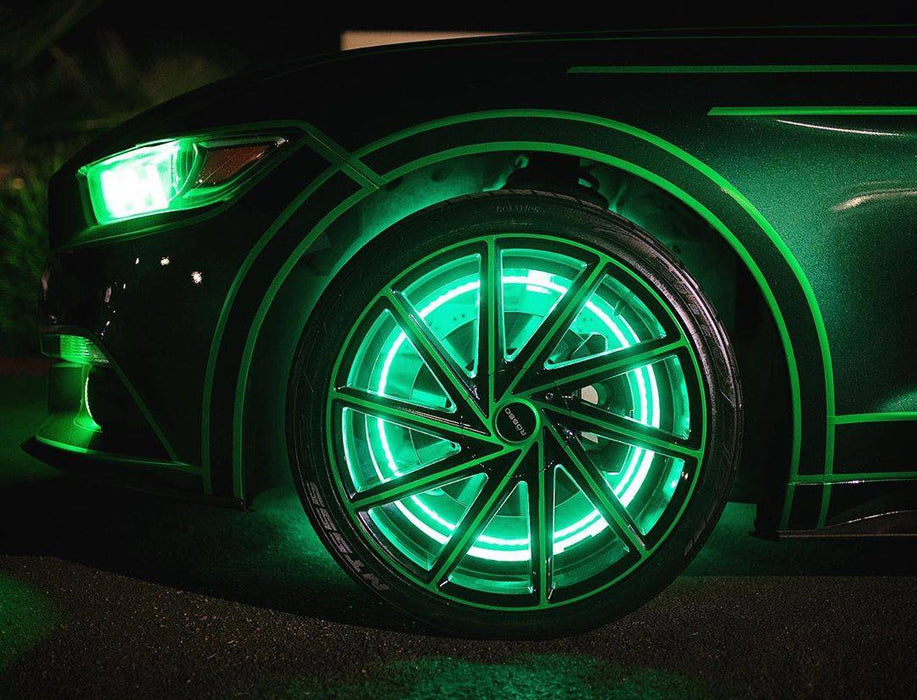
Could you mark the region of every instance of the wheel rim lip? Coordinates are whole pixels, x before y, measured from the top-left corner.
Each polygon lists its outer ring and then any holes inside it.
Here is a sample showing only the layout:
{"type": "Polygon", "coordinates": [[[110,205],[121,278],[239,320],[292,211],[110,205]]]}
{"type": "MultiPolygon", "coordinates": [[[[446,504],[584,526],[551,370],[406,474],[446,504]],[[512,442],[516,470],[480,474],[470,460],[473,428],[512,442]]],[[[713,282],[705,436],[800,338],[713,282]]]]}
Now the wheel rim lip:
{"type": "MultiPolygon", "coordinates": [[[[697,379],[699,407],[692,404],[691,411],[700,414],[700,455],[694,464],[688,488],[678,501],[678,511],[669,516],[666,530],[657,537],[650,551],[643,557],[617,571],[615,565],[571,586],[571,594],[552,601],[550,607],[558,607],[590,597],[616,584],[644,563],[669,536],[679,522],[692,497],[706,460],[709,419],[707,412],[708,383],[700,369],[695,347],[691,343],[687,353],[691,365],[684,368],[684,378],[690,384],[692,379],[697,379]]],[[[684,328],[684,322],[677,316],[670,303],[649,282],[625,254],[619,258],[605,251],[549,233],[498,233],[479,235],[434,251],[395,275],[382,289],[405,288],[404,281],[438,258],[448,255],[455,256],[487,239],[531,243],[534,235],[539,243],[550,243],[547,247],[533,246],[533,251],[577,250],[592,255],[598,254],[628,275],[654,297],[679,328],[684,328]]],[[[361,524],[366,512],[360,512],[351,506],[331,440],[326,440],[336,487],[352,522],[357,526],[360,540],[381,558],[385,566],[430,593],[430,586],[394,556],[386,552],[387,547],[361,524]]],[[[445,581],[432,594],[475,607],[504,611],[515,611],[543,608],[543,604],[532,603],[529,594],[492,594],[445,581]]],[[[346,347],[350,345],[357,330],[373,306],[367,303],[351,327],[336,359],[332,377],[338,376],[346,347]]],[[[508,392],[501,403],[505,404],[522,401],[529,405],[529,394],[523,392],[518,394],[508,392]]],[[[332,400],[327,401],[327,425],[333,425],[332,400]]],[[[510,450],[527,448],[525,442],[506,445],[510,450]]],[[[533,406],[541,426],[542,410],[533,406]]],[[[376,292],[375,299],[383,292],[376,292]]]]}

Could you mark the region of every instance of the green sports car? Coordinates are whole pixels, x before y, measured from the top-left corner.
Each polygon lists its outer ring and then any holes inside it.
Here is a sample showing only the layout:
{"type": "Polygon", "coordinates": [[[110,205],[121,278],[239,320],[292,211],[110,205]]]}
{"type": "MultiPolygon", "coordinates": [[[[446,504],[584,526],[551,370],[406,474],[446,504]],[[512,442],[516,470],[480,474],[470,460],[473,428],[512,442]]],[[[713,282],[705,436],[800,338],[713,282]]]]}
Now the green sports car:
{"type": "Polygon", "coordinates": [[[537,638],[581,631],[622,615],[660,592],[697,553],[731,495],[757,502],[756,535],[769,537],[917,534],[917,321],[917,33],[913,30],[788,30],[505,37],[384,48],[310,59],[212,85],[142,114],[82,150],[53,177],[50,190],[52,250],[41,289],[42,348],[51,358],[50,415],[25,448],[50,463],[136,485],[242,506],[267,487],[294,481],[309,519],[333,556],[359,582],[408,613],[458,634],[537,638]]]}

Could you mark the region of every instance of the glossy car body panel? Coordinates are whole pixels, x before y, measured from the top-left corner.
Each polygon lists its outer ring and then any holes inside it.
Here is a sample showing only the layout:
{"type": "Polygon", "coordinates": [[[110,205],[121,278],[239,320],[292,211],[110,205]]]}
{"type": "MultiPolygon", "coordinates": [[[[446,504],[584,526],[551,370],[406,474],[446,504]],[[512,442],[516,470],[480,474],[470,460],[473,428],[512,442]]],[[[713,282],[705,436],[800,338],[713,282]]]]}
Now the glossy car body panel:
{"type": "Polygon", "coordinates": [[[789,464],[777,466],[785,492],[780,529],[811,530],[908,506],[896,502],[902,480],[917,477],[917,466],[901,449],[917,422],[917,368],[912,361],[917,333],[913,325],[916,263],[909,250],[917,207],[915,34],[908,31],[785,31],[765,35],[657,33],[487,40],[399,47],[323,58],[217,84],[173,101],[121,126],[73,158],[52,181],[52,255],[42,312],[46,331],[75,326],[98,338],[136,388],[175,460],[198,468],[205,493],[243,500],[250,497],[248,438],[262,416],[251,397],[265,388],[252,381],[260,352],[288,367],[292,343],[272,328],[300,328],[324,284],[361,244],[393,222],[430,203],[495,186],[481,164],[492,154],[563,153],[630,174],[667,193],[714,230],[752,276],[776,327],[785,359],[790,406],[773,424],[790,436],[789,464]],[[239,126],[288,129],[294,135],[284,157],[238,201],[209,210],[134,220],[93,236],[75,172],[88,162],[151,140],[239,126]],[[871,495],[851,510],[839,506],[843,494],[869,491],[871,495]],[[292,280],[306,275],[310,294],[297,296],[292,280]],[[477,177],[448,177],[460,169],[477,177]]]}

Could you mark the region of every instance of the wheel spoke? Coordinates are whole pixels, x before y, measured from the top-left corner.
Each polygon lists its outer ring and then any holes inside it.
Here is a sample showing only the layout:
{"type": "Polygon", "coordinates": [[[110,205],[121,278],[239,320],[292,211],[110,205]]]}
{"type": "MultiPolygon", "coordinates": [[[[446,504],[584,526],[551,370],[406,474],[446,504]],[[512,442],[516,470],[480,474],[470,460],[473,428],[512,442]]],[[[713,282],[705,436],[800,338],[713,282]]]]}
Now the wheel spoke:
{"type": "Polygon", "coordinates": [[[571,428],[612,438],[624,443],[652,451],[667,456],[682,459],[701,459],[703,452],[689,441],[682,440],[660,429],[603,411],[584,401],[568,398],[565,409],[545,402],[534,402],[553,415],[561,417],[561,422],[565,423],[571,428]]]}
{"type": "Polygon", "coordinates": [[[531,545],[532,578],[534,591],[541,605],[548,603],[553,586],[552,577],[554,523],[554,466],[548,469],[545,461],[544,440],[543,435],[536,444],[537,458],[534,467],[534,472],[529,478],[529,526],[531,545]]]}
{"type": "Polygon", "coordinates": [[[513,459],[511,463],[501,474],[498,468],[492,478],[488,479],[475,501],[458,524],[454,533],[443,548],[430,570],[428,580],[437,586],[448,577],[513,491],[520,466],[529,450],[525,450],[512,455],[501,457],[505,460],[513,459]]]}
{"type": "Polygon", "coordinates": [[[610,353],[601,355],[554,369],[540,369],[532,373],[532,383],[518,388],[530,392],[544,391],[553,388],[561,388],[573,385],[580,387],[640,368],[655,361],[673,354],[687,347],[686,343],[683,339],[673,340],[668,337],[644,342],[610,353]]]}
{"type": "Polygon", "coordinates": [[[373,417],[379,418],[446,439],[466,443],[482,442],[496,444],[500,442],[476,426],[470,426],[457,414],[424,407],[352,387],[342,387],[332,391],[332,399],[341,404],[373,417]]]}
{"type": "Polygon", "coordinates": [[[417,469],[362,491],[352,500],[352,506],[357,510],[366,510],[424,492],[461,478],[488,471],[508,454],[507,450],[492,449],[496,451],[473,454],[463,451],[447,459],[417,469]]]}
{"type": "Polygon", "coordinates": [[[501,396],[513,390],[531,370],[532,366],[539,366],[555,345],[591,295],[599,286],[605,274],[605,266],[594,263],[588,265],[575,279],[540,324],[532,336],[513,359],[507,363],[506,376],[511,378],[505,389],[501,392],[501,396]]]}
{"type": "Polygon", "coordinates": [[[581,447],[575,443],[564,439],[550,423],[547,429],[568,459],[571,467],[568,472],[578,486],[609,525],[640,558],[647,556],[647,546],[636,524],[624,507],[606,485],[601,473],[581,447]]]}
{"type": "Polygon", "coordinates": [[[457,367],[416,311],[400,292],[385,291],[385,305],[422,359],[456,405],[460,414],[467,420],[475,420],[479,427],[486,425],[486,418],[480,407],[480,398],[473,395],[474,387],[468,383],[461,369],[457,367]]]}
{"type": "Polygon", "coordinates": [[[477,335],[477,369],[475,384],[481,405],[487,407],[489,416],[495,394],[494,377],[497,369],[498,353],[499,324],[501,317],[501,291],[499,285],[499,253],[493,240],[488,240],[481,256],[479,311],[477,335]]]}

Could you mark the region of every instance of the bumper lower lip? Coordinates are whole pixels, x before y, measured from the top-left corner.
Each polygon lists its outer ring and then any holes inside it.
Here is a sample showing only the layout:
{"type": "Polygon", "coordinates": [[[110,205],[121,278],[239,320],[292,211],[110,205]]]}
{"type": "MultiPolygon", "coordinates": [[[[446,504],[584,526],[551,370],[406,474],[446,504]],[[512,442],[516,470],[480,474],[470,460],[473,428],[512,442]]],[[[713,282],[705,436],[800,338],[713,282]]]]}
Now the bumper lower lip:
{"type": "Polygon", "coordinates": [[[142,409],[138,399],[99,338],[77,328],[71,328],[72,335],[53,333],[42,336],[42,349],[55,359],[48,372],[48,416],[31,440],[22,446],[28,453],[53,466],[127,482],[145,481],[161,473],[166,489],[175,488],[180,492],[202,493],[202,470],[175,458],[158,436],[148,416],[142,409]]]}
{"type": "Polygon", "coordinates": [[[144,459],[89,450],[75,451],[68,445],[55,443],[39,436],[33,436],[20,445],[23,451],[38,460],[74,476],[97,480],[140,491],[233,508],[245,507],[242,500],[231,498],[222,498],[204,494],[201,488],[201,478],[199,470],[193,466],[164,460],[144,459]]]}

